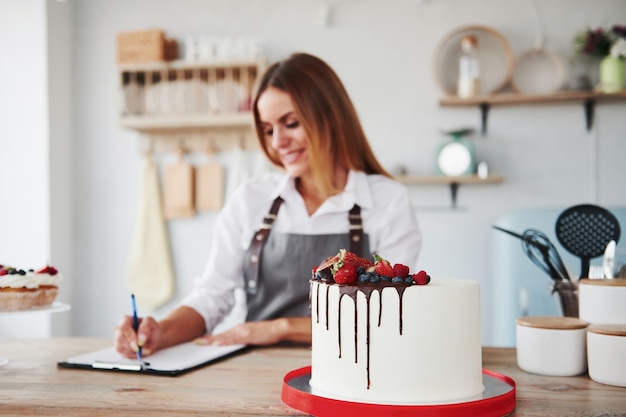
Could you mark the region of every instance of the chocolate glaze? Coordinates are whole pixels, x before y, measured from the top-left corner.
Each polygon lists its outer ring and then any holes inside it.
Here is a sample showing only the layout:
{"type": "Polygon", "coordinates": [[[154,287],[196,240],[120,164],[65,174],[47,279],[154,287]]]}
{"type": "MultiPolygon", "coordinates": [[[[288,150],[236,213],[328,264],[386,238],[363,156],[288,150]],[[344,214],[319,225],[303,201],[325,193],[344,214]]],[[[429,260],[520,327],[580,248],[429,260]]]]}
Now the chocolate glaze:
{"type": "MultiPolygon", "coordinates": [[[[348,296],[353,299],[354,309],[354,329],[355,363],[358,362],[357,342],[358,336],[357,295],[359,291],[365,295],[367,309],[366,338],[367,356],[366,354],[367,388],[368,390],[370,387],[370,302],[372,293],[376,291],[379,293],[379,304],[378,327],[381,325],[382,313],[382,290],[385,288],[394,288],[398,294],[399,300],[399,334],[402,335],[403,322],[402,318],[403,308],[403,294],[405,290],[410,284],[381,281],[380,283],[358,283],[350,285],[338,285],[340,294],[339,299],[338,330],[338,347],[339,353],[338,357],[342,358],[341,318],[341,301],[344,296],[348,296]]],[[[329,330],[329,322],[328,293],[331,283],[326,282],[326,310],[325,314],[326,318],[326,329],[329,330]]],[[[319,324],[319,300],[316,304],[316,313],[317,321],[319,324]]],[[[320,281],[312,281],[318,283],[317,289],[318,301],[320,281]]]]}

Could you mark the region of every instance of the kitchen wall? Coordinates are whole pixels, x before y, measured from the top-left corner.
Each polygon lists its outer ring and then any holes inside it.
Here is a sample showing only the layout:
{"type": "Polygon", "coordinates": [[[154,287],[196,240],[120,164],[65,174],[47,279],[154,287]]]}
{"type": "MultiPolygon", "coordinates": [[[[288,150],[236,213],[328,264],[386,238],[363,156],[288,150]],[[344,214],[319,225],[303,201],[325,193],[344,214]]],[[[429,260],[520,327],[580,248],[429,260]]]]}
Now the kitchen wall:
{"type": "MultiPolygon", "coordinates": [[[[69,220],[65,231],[52,228],[59,222],[43,220],[45,230],[54,229],[47,249],[62,248],[52,260],[65,271],[66,284],[73,290],[64,297],[72,304],[72,335],[109,337],[120,316],[130,311],[126,271],[137,207],[142,166],[139,135],[117,125],[120,100],[115,60],[115,34],[120,31],[160,27],[181,40],[190,35],[255,36],[265,38],[267,61],[279,60],[295,50],[317,54],[332,65],[343,80],[355,104],[372,145],[384,166],[393,171],[404,165],[412,175],[433,173],[436,148],[445,138],[439,131],[440,127],[463,125],[479,128],[479,110],[472,108],[442,108],[437,103],[442,94],[433,76],[432,59],[439,41],[453,28],[468,24],[484,24],[505,34],[516,54],[529,49],[538,34],[545,33],[546,46],[567,60],[574,33],[586,27],[626,22],[626,3],[622,0],[564,0],[534,1],[508,0],[392,0],[331,1],[309,0],[107,0],[47,1],[49,36],[66,26],[63,17],[53,17],[62,7],[71,16],[72,40],[67,42],[73,57],[48,55],[48,65],[71,61],[72,81],[67,87],[68,104],[57,90],[61,105],[73,108],[71,121],[62,126],[70,127],[68,152],[53,159],[74,155],[66,164],[51,164],[48,174],[52,182],[63,184],[55,198],[70,202],[59,218],[69,220]],[[323,25],[319,16],[324,5],[330,7],[328,25],[323,25]]],[[[598,104],[594,130],[586,132],[581,103],[505,106],[494,106],[489,115],[488,136],[474,135],[478,159],[487,161],[491,171],[505,176],[503,184],[460,187],[457,211],[450,209],[449,190],[443,186],[411,186],[411,193],[425,238],[420,264],[434,275],[477,279],[482,286],[483,343],[491,343],[490,317],[499,312],[490,310],[490,280],[504,277],[490,277],[491,226],[504,212],[537,207],[565,207],[586,201],[607,206],[626,206],[623,180],[626,176],[626,101],[598,104]]],[[[161,316],[191,288],[193,279],[200,273],[210,248],[210,237],[216,213],[202,213],[191,219],[168,222],[177,279],[177,297],[154,315],[161,316]]],[[[32,210],[39,200],[12,201],[18,208],[7,209],[5,189],[1,190],[0,218],[5,232],[0,231],[0,249],[9,248],[12,235],[46,217],[47,209],[32,210]]],[[[32,162],[46,144],[13,145],[22,132],[1,132],[0,153],[14,155],[21,163],[32,162]]],[[[16,261],[40,262],[45,250],[37,250],[37,257],[10,252],[16,261]]],[[[8,190],[31,186],[29,180],[19,178],[8,190]]],[[[173,155],[160,154],[155,157],[161,166],[171,161],[173,155]]],[[[231,154],[222,152],[219,159],[228,166],[231,154]]],[[[0,2],[0,28],[7,18],[1,13],[7,6],[0,2]]],[[[46,179],[37,174],[33,191],[46,179]]],[[[9,90],[20,100],[20,91],[9,90]]],[[[68,76],[57,72],[58,81],[68,76]]],[[[46,121],[35,119],[37,127],[46,121]]]]}

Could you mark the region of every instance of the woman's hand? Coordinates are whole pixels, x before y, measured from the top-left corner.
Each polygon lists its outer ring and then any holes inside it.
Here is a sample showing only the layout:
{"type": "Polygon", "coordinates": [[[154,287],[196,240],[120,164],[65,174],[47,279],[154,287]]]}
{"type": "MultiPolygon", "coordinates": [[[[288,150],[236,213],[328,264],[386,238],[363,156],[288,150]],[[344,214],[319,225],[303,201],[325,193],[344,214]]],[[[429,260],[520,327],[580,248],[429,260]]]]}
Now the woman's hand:
{"type": "Polygon", "coordinates": [[[240,344],[249,345],[270,345],[278,343],[282,341],[289,341],[301,343],[310,343],[311,339],[311,325],[310,318],[306,317],[299,318],[284,318],[266,321],[248,322],[240,324],[222,333],[215,335],[206,335],[193,341],[198,344],[219,346],[224,345],[240,344]]]}
{"type": "Polygon", "coordinates": [[[160,344],[161,334],[161,330],[159,324],[151,317],[140,318],[138,331],[136,333],[132,326],[132,317],[128,316],[123,316],[119,323],[115,328],[114,345],[117,352],[128,358],[135,358],[139,347],[142,347],[142,356],[148,356],[158,350],[160,344]]]}
{"type": "Polygon", "coordinates": [[[137,333],[132,326],[132,318],[124,315],[115,329],[114,340],[114,346],[117,352],[128,358],[135,358],[137,350],[141,345],[143,356],[149,356],[158,350],[192,340],[204,334],[206,330],[204,320],[196,311],[189,307],[181,306],[176,309],[166,318],[158,322],[152,317],[140,318],[137,333]]]}

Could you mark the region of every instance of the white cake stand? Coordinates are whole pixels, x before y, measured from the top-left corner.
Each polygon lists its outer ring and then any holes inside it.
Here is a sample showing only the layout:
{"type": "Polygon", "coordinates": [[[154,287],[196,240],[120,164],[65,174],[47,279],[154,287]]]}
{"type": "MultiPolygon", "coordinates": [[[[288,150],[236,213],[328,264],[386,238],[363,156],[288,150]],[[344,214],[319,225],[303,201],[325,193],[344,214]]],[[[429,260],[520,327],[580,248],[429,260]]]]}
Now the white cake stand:
{"type": "MultiPolygon", "coordinates": [[[[53,302],[50,306],[37,307],[26,310],[8,311],[0,311],[0,315],[7,315],[35,313],[44,313],[49,314],[62,312],[70,310],[71,306],[68,304],[60,302],[53,302]]],[[[9,363],[9,359],[0,355],[0,367],[2,367],[9,363]]]]}

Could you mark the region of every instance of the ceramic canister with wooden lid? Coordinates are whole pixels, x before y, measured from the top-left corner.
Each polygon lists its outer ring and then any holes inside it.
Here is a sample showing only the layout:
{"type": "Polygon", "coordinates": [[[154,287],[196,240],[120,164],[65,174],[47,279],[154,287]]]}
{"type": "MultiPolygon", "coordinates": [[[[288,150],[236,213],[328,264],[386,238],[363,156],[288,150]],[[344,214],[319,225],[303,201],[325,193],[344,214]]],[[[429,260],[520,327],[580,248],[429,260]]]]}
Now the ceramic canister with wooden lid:
{"type": "Polygon", "coordinates": [[[570,376],[579,375],[585,372],[587,368],[586,342],[585,342],[588,323],[577,318],[571,317],[534,316],[518,318],[516,327],[517,345],[517,362],[520,369],[530,373],[555,376],[570,376]]]}
{"type": "Polygon", "coordinates": [[[617,278],[613,279],[581,279],[578,286],[579,298],[579,317],[591,324],[626,324],[626,278],[617,278]]]}
{"type": "Polygon", "coordinates": [[[624,325],[592,325],[588,326],[587,339],[588,363],[589,375],[591,379],[597,382],[605,384],[626,387],[626,324],[624,325]]]}

